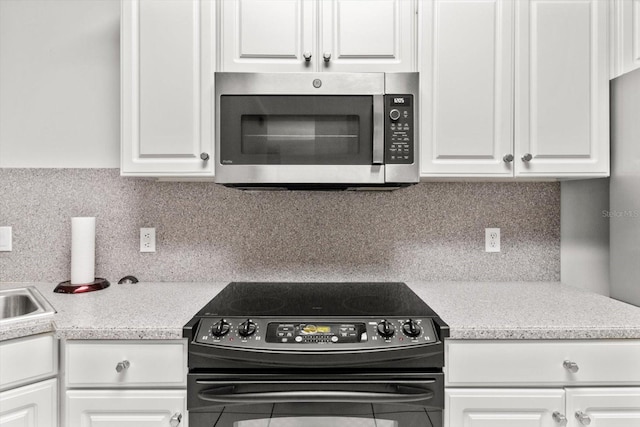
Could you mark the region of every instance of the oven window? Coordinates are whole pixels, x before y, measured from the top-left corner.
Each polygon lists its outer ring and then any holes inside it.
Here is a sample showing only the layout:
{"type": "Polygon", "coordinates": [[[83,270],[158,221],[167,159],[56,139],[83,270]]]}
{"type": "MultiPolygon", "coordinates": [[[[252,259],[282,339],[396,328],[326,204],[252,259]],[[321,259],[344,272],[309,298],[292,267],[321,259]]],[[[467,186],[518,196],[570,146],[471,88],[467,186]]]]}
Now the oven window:
{"type": "Polygon", "coordinates": [[[441,411],[428,411],[424,408],[418,406],[354,403],[335,402],[328,401],[323,403],[302,402],[275,404],[234,405],[225,407],[219,414],[215,415],[206,422],[199,418],[204,415],[198,412],[190,413],[190,425],[194,426],[233,427],[413,427],[417,426],[426,427],[442,427],[441,411]]]}
{"type": "Polygon", "coordinates": [[[251,420],[235,422],[233,427],[329,427],[398,427],[397,421],[380,419],[372,419],[353,417],[323,416],[315,417],[283,417],[279,418],[251,420]]]}
{"type": "Polygon", "coordinates": [[[373,148],[373,96],[353,96],[235,95],[221,96],[220,113],[220,146],[219,161],[223,164],[254,165],[364,165],[372,163],[373,148]]]}

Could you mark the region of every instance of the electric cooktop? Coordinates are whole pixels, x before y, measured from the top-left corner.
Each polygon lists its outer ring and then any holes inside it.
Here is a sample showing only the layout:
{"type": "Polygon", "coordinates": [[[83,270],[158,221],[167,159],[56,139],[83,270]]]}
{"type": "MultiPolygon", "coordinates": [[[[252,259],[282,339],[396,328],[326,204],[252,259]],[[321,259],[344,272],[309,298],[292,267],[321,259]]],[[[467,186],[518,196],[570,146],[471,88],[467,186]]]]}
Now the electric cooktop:
{"type": "Polygon", "coordinates": [[[437,317],[437,314],[404,283],[396,282],[232,282],[196,314],[196,317],[223,316],[313,317],[354,317],[365,316],[388,317],[437,317]]]}

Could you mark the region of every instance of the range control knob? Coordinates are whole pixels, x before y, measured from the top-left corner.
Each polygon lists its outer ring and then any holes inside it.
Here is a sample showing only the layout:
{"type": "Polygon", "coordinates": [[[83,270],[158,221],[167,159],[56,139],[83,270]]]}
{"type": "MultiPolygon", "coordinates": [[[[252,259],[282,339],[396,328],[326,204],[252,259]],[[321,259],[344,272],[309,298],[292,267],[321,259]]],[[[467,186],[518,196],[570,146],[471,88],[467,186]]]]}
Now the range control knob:
{"type": "Polygon", "coordinates": [[[399,110],[397,109],[393,109],[389,112],[389,116],[392,121],[396,121],[400,118],[401,114],[399,110]]]}
{"type": "Polygon", "coordinates": [[[410,319],[404,323],[402,328],[405,335],[406,335],[413,338],[418,337],[421,333],[422,330],[419,324],[412,319],[410,319]]]}
{"type": "Polygon", "coordinates": [[[230,328],[230,324],[226,321],[224,319],[220,319],[220,320],[213,324],[211,331],[211,335],[215,337],[221,337],[225,335],[229,332],[230,328]]]}
{"type": "Polygon", "coordinates": [[[379,323],[378,322],[377,328],[379,335],[385,338],[390,338],[394,335],[395,331],[395,328],[392,323],[386,320],[384,320],[379,323]]]}
{"type": "Polygon", "coordinates": [[[242,337],[248,337],[255,333],[257,328],[255,323],[251,320],[247,319],[239,325],[238,330],[238,334],[242,337]]]}

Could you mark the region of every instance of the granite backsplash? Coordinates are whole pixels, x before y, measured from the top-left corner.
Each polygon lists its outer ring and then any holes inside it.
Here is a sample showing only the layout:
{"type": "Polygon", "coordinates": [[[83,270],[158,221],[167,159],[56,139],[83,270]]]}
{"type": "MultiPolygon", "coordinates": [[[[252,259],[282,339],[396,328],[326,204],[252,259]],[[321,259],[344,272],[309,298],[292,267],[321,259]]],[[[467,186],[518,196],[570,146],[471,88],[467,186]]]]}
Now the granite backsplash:
{"type": "Polygon", "coordinates": [[[13,226],[13,252],[0,252],[0,281],[61,281],[70,279],[70,218],[74,216],[96,216],[96,275],[114,281],[130,273],[143,281],[165,281],[298,280],[505,281],[560,281],[560,184],[555,182],[531,183],[423,183],[393,192],[243,192],[208,183],[164,182],[120,177],[118,169],[0,169],[0,226],[13,226]],[[139,227],[156,227],[157,253],[139,253],[139,227]],[[484,227],[501,227],[502,253],[484,253],[484,227]]]}

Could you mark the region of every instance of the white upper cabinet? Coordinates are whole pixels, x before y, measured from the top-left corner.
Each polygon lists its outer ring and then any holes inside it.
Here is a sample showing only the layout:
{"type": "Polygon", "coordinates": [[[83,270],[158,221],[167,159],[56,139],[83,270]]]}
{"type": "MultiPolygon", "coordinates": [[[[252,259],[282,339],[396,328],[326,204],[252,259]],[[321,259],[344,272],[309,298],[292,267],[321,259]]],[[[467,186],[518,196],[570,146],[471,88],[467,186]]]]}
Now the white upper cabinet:
{"type": "Polygon", "coordinates": [[[509,0],[434,0],[422,3],[423,23],[421,39],[423,44],[420,74],[422,120],[421,125],[422,144],[421,171],[422,175],[453,176],[465,175],[492,176],[512,176],[512,162],[504,162],[504,157],[513,154],[513,135],[513,2],[509,0]]]}
{"type": "Polygon", "coordinates": [[[613,9],[612,13],[611,28],[611,59],[611,79],[633,70],[640,68],[640,0],[612,0],[611,3],[613,9]]]}
{"type": "Polygon", "coordinates": [[[214,57],[213,4],[208,0],[123,0],[122,5],[121,30],[121,83],[122,99],[121,174],[135,176],[213,176],[212,91],[213,85],[214,57]]]}
{"type": "Polygon", "coordinates": [[[416,43],[416,4],[411,0],[368,0],[364,5],[362,0],[320,0],[320,31],[318,55],[318,62],[322,70],[337,72],[406,72],[415,71],[416,43]]]}
{"type": "Polygon", "coordinates": [[[221,13],[220,70],[227,72],[278,72],[325,71],[340,72],[415,71],[416,21],[415,8],[417,4],[412,0],[306,0],[222,0],[221,13]]]}
{"type": "Polygon", "coordinates": [[[515,136],[515,167],[517,176],[545,176],[562,177],[585,176],[609,176],[609,79],[608,50],[608,14],[609,2],[597,0],[521,0],[516,2],[515,136]]]}
{"type": "Polygon", "coordinates": [[[281,72],[296,72],[308,70],[318,59],[315,47],[316,41],[316,3],[309,0],[222,0],[221,5],[221,26],[222,34],[220,42],[222,71],[230,72],[245,71],[281,72]],[[305,53],[310,60],[305,60],[305,53]]]}
{"type": "Polygon", "coordinates": [[[608,1],[595,0],[430,0],[422,2],[421,41],[421,176],[426,177],[535,177],[550,178],[603,177],[609,174],[608,1]]]}

